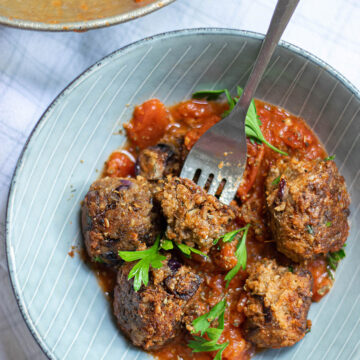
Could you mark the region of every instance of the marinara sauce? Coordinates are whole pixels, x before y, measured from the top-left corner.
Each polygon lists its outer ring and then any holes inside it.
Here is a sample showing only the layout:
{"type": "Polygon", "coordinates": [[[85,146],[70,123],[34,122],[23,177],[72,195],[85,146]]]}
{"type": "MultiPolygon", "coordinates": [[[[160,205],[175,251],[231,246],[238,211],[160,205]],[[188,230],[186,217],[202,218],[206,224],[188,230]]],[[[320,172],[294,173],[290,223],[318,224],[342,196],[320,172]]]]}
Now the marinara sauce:
{"type": "MultiPolygon", "coordinates": [[[[220,120],[223,112],[229,108],[227,104],[217,102],[198,100],[189,100],[168,108],[157,99],[152,99],[136,107],[131,122],[125,126],[128,139],[126,150],[116,151],[108,158],[103,176],[133,176],[136,157],[141,149],[154,145],[161,139],[166,138],[184,137],[184,145],[189,150],[204,132],[220,120]]],[[[204,312],[208,311],[227,294],[227,308],[225,314],[225,328],[218,343],[230,342],[221,357],[225,360],[238,360],[249,359],[256,350],[244,339],[242,325],[245,319],[243,311],[247,299],[243,288],[247,275],[246,271],[240,271],[231,281],[228,288],[225,287],[225,274],[237,263],[234,254],[236,243],[231,241],[218,249],[216,255],[204,260],[199,258],[187,261],[203,276],[205,285],[201,294],[201,299],[206,308],[204,312]]],[[[239,209],[240,225],[252,223],[247,239],[248,263],[267,257],[276,258],[281,264],[291,264],[282,254],[278,253],[266,223],[265,210],[265,196],[264,183],[270,167],[282,155],[261,144],[248,140],[248,160],[242,183],[238,190],[237,199],[231,204],[239,209]]],[[[256,100],[255,103],[258,115],[262,123],[261,130],[267,141],[278,148],[297,158],[310,160],[327,156],[326,152],[317,137],[307,125],[304,120],[289,113],[284,109],[256,100]]],[[[158,360],[209,360],[213,359],[216,353],[195,353],[186,345],[191,335],[181,335],[161,349],[152,353],[158,360]]],[[[328,277],[326,260],[320,257],[306,265],[314,277],[313,301],[319,301],[330,289],[333,281],[328,277]]],[[[97,273],[104,290],[111,293],[113,285],[113,274],[103,272],[97,273]]]]}

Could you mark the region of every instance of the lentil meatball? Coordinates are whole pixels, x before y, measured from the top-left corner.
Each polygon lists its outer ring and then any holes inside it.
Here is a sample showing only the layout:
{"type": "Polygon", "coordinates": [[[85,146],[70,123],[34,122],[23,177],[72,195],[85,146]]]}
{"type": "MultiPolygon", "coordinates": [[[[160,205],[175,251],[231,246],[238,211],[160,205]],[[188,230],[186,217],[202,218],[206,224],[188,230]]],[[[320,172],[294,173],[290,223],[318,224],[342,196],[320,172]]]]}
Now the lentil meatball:
{"type": "Polygon", "coordinates": [[[162,178],[167,175],[171,174],[178,175],[180,172],[180,163],[177,157],[176,151],[174,147],[170,145],[164,144],[159,144],[142,150],[139,154],[135,169],[136,169],[136,174],[143,176],[149,180],[157,180],[162,178]]]}
{"type": "Polygon", "coordinates": [[[144,177],[149,180],[158,180],[170,175],[177,176],[179,175],[183,164],[188,153],[188,151],[184,145],[184,136],[181,134],[175,137],[164,137],[159,143],[154,146],[149,147],[140,151],[136,164],[135,169],[136,174],[144,177]]]}
{"type": "Polygon", "coordinates": [[[340,175],[334,161],[315,160],[311,161],[299,161],[295,159],[288,161],[280,160],[271,168],[266,182],[267,198],[267,203],[270,219],[270,227],[275,238],[278,250],[294,261],[299,262],[313,258],[318,254],[339,251],[347,239],[349,228],[348,222],[350,199],[346,187],[344,178],[340,175]]]}
{"type": "Polygon", "coordinates": [[[286,267],[278,266],[275,260],[266,259],[253,263],[249,268],[249,275],[244,288],[249,292],[249,296],[244,311],[246,318],[244,329],[246,339],[261,348],[279,348],[293,345],[304,337],[307,327],[307,316],[311,302],[312,290],[312,279],[311,274],[307,271],[299,268],[292,272],[286,267]]]}
{"type": "Polygon", "coordinates": [[[234,223],[236,215],[234,209],[229,206],[223,204],[215,197],[206,193],[207,192],[190,180],[184,178],[172,177],[167,177],[165,180],[160,182],[155,197],[160,204],[163,213],[167,221],[166,237],[178,243],[184,243],[189,246],[198,248],[206,254],[212,246],[214,240],[225,234],[234,223]]]}
{"type": "Polygon", "coordinates": [[[82,229],[85,241],[86,249],[91,259],[99,258],[106,263],[111,264],[116,264],[122,261],[118,256],[118,251],[132,251],[138,249],[143,249],[154,242],[156,236],[161,230],[160,220],[152,201],[152,194],[151,187],[147,181],[139,176],[137,179],[108,178],[110,177],[95,181],[91,186],[89,191],[85,197],[82,209],[82,229]]]}
{"type": "Polygon", "coordinates": [[[133,279],[128,280],[128,274],[134,263],[127,263],[120,267],[117,277],[117,283],[114,292],[114,313],[121,329],[131,341],[135,345],[147,350],[159,348],[177,335],[181,330],[183,325],[182,323],[187,304],[197,291],[202,281],[201,277],[196,274],[188,267],[183,265],[177,260],[168,256],[163,267],[159,269],[155,269],[151,268],[150,273],[148,286],[142,286],[138,292],[135,292],[133,285],[133,279]]]}

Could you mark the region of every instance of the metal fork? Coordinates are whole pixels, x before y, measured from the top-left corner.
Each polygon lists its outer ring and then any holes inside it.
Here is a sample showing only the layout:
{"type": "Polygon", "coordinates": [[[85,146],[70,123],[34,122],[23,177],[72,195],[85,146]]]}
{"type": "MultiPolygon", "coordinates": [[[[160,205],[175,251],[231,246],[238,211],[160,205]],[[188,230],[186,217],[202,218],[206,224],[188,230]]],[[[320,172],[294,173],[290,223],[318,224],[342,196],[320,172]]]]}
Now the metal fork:
{"type": "Polygon", "coordinates": [[[256,61],[245,87],[242,96],[230,114],[212,127],[204,134],[200,138],[193,147],[187,157],[181,172],[180,176],[196,181],[199,186],[204,187],[205,185],[209,186],[208,193],[213,195],[217,194],[217,191],[221,191],[219,199],[223,203],[228,204],[234,199],[246,166],[247,152],[245,129],[245,120],[247,112],[256,89],[276,47],[299,1],[300,0],[278,0],[276,7],[256,61]],[[223,185],[222,191],[218,186],[223,185]]]}

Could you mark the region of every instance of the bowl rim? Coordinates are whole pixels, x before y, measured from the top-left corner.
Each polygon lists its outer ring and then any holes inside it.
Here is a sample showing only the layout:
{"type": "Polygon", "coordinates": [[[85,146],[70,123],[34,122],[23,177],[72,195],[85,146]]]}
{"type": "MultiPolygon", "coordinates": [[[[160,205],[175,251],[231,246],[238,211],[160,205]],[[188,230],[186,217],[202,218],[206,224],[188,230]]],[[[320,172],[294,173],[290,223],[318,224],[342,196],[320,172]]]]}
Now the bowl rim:
{"type": "MultiPolygon", "coordinates": [[[[24,145],[14,170],[11,181],[6,206],[5,235],[6,258],[11,286],[18,306],[28,328],[31,334],[45,355],[50,359],[57,359],[38,332],[30,316],[21,296],[17,282],[15,270],[13,266],[12,257],[14,256],[10,242],[10,225],[9,216],[17,181],[23,162],[24,155],[31,140],[39,128],[46,120],[52,108],[56,106],[67,93],[77,86],[78,80],[83,80],[90,76],[101,67],[112,61],[113,58],[130,52],[132,49],[150,41],[194,35],[234,35],[261,40],[265,37],[263,34],[251,31],[226,28],[193,28],[166,32],[144,38],[129,44],[105,56],[85,70],[67,85],[55,98],[43,113],[33,128],[24,145]]],[[[293,44],[281,40],[278,46],[285,48],[321,67],[332,76],[342,83],[360,102],[360,91],[348,80],[330,65],[316,56],[305,50],[293,44]]]]}
{"type": "Polygon", "coordinates": [[[162,7],[166,6],[175,1],[176,0],[154,0],[152,3],[145,5],[131,11],[105,18],[100,18],[83,21],[74,21],[68,22],[50,23],[39,21],[34,21],[10,17],[0,15],[0,24],[15,28],[40,31],[53,31],[57,32],[74,31],[82,32],[88,30],[106,27],[113,25],[123,23],[138,18],[162,8],[162,7]]]}

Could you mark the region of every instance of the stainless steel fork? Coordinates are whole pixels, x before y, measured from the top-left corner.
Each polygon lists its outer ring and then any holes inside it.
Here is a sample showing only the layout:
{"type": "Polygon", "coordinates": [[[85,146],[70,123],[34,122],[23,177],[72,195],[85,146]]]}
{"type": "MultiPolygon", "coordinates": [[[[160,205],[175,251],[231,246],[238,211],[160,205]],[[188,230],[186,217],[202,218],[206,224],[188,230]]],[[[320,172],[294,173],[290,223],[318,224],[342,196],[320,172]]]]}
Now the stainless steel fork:
{"type": "Polygon", "coordinates": [[[207,183],[209,187],[208,193],[214,195],[221,190],[220,185],[224,183],[219,200],[228,205],[234,199],[245,169],[247,156],[247,150],[245,130],[245,120],[247,112],[256,89],[276,47],[299,1],[300,0],[278,0],[275,10],[270,23],[269,28],[263,42],[255,64],[239,101],[229,115],[209,129],[206,133],[202,135],[193,147],[187,157],[182,170],[180,176],[193,180],[198,177],[197,184],[203,188],[207,183]]]}

